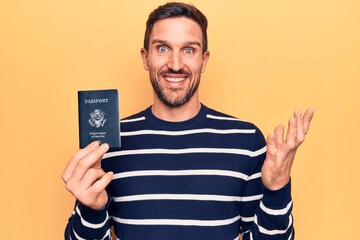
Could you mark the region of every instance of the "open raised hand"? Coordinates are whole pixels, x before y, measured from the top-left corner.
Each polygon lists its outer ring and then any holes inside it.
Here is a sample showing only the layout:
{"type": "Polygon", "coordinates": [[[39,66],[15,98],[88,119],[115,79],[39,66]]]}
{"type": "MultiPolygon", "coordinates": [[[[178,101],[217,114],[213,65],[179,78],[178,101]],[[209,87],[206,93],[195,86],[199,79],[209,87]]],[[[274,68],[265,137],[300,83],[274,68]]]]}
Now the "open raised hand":
{"type": "Polygon", "coordinates": [[[265,161],[262,168],[262,180],[265,187],[271,190],[276,190],[281,188],[289,182],[290,178],[290,174],[295,155],[298,148],[304,140],[307,133],[314,114],[314,108],[309,108],[303,116],[300,110],[296,110],[293,117],[289,121],[285,140],[284,138],[284,126],[278,125],[273,132],[268,135],[267,142],[267,153],[265,161]]]}

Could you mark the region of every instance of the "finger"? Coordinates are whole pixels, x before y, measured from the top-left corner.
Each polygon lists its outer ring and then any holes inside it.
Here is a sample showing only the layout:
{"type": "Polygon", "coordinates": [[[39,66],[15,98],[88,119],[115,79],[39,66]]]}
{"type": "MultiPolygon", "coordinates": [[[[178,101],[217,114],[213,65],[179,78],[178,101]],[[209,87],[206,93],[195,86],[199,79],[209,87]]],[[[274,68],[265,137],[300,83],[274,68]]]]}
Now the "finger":
{"type": "Polygon", "coordinates": [[[72,193],[75,197],[76,198],[82,201],[84,197],[84,193],[86,193],[88,189],[95,181],[99,179],[105,174],[102,169],[98,169],[90,168],[86,173],[81,181],[76,180],[72,176],[69,180],[66,185],[67,190],[72,193]]]}
{"type": "Polygon", "coordinates": [[[105,174],[97,181],[91,186],[90,190],[94,192],[99,193],[103,191],[104,191],[107,186],[112,180],[114,174],[112,173],[114,172],[108,172],[105,174]]]}
{"type": "Polygon", "coordinates": [[[302,114],[300,110],[296,110],[294,114],[295,118],[296,118],[297,134],[297,144],[299,144],[303,142],[305,137],[304,128],[303,119],[302,114]]]}
{"type": "Polygon", "coordinates": [[[292,117],[289,121],[287,134],[286,135],[286,139],[285,141],[287,145],[291,148],[294,148],[296,145],[297,133],[297,129],[296,118],[294,117],[292,117]]]}
{"type": "Polygon", "coordinates": [[[80,160],[89,154],[93,151],[99,146],[99,142],[98,141],[94,141],[88,145],[83,149],[81,149],[74,153],[69,161],[62,174],[62,178],[64,181],[65,183],[70,178],[74,170],[74,169],[80,160]]]}
{"type": "Polygon", "coordinates": [[[308,108],[304,115],[304,129],[305,135],[308,131],[310,126],[310,124],[314,115],[315,110],[313,108],[309,108],[309,110],[308,108]]]}
{"type": "Polygon", "coordinates": [[[85,191],[91,187],[94,183],[105,175],[105,173],[102,169],[90,168],[86,173],[82,179],[81,180],[79,185],[82,190],[85,191]]]}
{"type": "Polygon", "coordinates": [[[80,181],[88,170],[92,167],[95,165],[93,164],[99,163],[100,165],[103,156],[108,150],[109,149],[109,145],[105,143],[96,148],[93,152],[92,152],[78,162],[73,172],[72,176],[75,180],[80,181]]]}
{"type": "Polygon", "coordinates": [[[275,129],[275,133],[274,131],[275,137],[274,135],[275,139],[275,142],[277,147],[279,147],[283,144],[284,140],[284,126],[282,125],[278,125],[275,129]]]}
{"type": "Polygon", "coordinates": [[[275,136],[274,132],[272,132],[268,135],[267,140],[267,158],[274,159],[276,156],[277,149],[275,141],[275,136]]]}

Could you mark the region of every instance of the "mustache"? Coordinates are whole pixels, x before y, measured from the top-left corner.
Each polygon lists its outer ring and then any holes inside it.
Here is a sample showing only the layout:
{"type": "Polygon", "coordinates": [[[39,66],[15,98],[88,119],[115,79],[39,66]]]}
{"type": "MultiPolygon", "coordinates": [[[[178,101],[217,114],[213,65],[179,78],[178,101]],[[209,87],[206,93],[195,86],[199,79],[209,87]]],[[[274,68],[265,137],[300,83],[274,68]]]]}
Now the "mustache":
{"type": "Polygon", "coordinates": [[[165,70],[159,73],[162,75],[165,74],[176,74],[189,76],[191,73],[187,71],[182,70],[176,71],[175,71],[171,69],[167,69],[169,70],[165,70]]]}

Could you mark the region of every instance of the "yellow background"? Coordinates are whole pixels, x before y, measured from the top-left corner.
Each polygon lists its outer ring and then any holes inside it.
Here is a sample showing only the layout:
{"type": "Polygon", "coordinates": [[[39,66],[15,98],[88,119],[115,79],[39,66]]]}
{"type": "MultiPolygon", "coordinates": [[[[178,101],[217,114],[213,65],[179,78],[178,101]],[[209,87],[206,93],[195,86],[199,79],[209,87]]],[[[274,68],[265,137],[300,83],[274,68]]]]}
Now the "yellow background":
{"type": "MultiPolygon", "coordinates": [[[[202,80],[200,95],[203,103],[219,110],[256,123],[266,135],[278,124],[286,124],[294,109],[312,106],[316,109],[316,114],[306,141],[299,152],[293,170],[293,190],[296,239],[356,239],[358,235],[360,208],[360,160],[358,151],[360,131],[360,0],[273,0],[221,1],[193,0],[194,4],[206,14],[209,20],[209,46],[211,58],[202,80]]],[[[147,73],[143,69],[139,52],[142,45],[145,22],[150,11],[164,2],[143,0],[53,0],[0,0],[0,41],[1,165],[0,169],[1,197],[0,239],[62,239],[67,218],[71,215],[74,199],[66,190],[61,179],[61,173],[68,159],[78,146],[77,103],[77,90],[116,88],[121,91],[121,116],[125,117],[152,104],[152,94],[147,73]]]]}

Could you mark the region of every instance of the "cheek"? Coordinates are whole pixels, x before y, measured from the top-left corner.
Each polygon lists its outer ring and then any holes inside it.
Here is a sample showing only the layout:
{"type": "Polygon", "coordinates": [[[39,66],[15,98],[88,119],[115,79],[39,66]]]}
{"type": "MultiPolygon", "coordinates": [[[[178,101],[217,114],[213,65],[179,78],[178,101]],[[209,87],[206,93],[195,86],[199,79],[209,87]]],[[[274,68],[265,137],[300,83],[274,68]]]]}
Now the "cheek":
{"type": "Polygon", "coordinates": [[[192,66],[189,68],[189,69],[193,75],[198,75],[202,73],[203,72],[202,65],[197,64],[192,66]]]}
{"type": "Polygon", "coordinates": [[[184,61],[185,65],[189,67],[190,70],[191,68],[191,71],[197,72],[201,72],[203,68],[203,61],[201,57],[195,57],[193,58],[187,59],[184,61]]]}
{"type": "Polygon", "coordinates": [[[156,55],[153,54],[149,59],[149,66],[151,66],[155,68],[159,68],[167,64],[168,60],[168,57],[164,56],[160,56],[156,55]]]}

